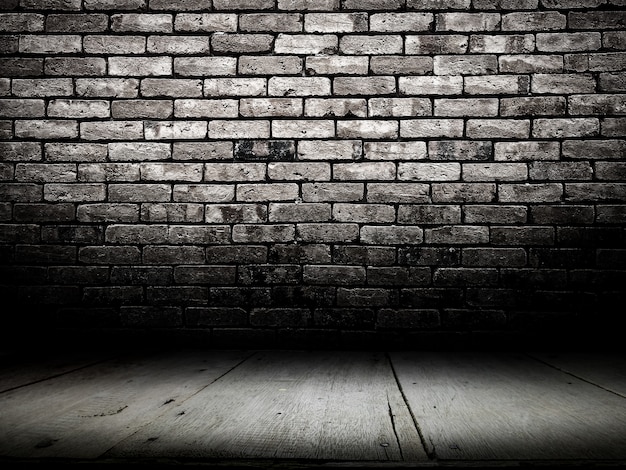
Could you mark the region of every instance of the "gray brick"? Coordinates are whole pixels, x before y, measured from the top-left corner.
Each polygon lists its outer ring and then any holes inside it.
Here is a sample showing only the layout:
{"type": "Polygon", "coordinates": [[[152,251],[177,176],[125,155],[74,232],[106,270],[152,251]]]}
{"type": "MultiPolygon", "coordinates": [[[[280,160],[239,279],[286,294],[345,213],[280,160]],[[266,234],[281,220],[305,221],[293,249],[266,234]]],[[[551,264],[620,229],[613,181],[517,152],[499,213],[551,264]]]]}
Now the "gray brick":
{"type": "Polygon", "coordinates": [[[502,20],[502,31],[540,31],[561,30],[565,29],[567,20],[564,14],[554,11],[539,11],[535,12],[516,12],[503,15],[502,20]]]}
{"type": "Polygon", "coordinates": [[[105,121],[101,122],[80,122],[80,138],[86,140],[128,140],[141,139],[144,135],[142,123],[135,121],[105,121]]]}
{"type": "Polygon", "coordinates": [[[233,242],[238,243],[264,243],[269,242],[273,243],[290,242],[295,239],[295,229],[294,225],[288,224],[264,225],[257,225],[251,224],[249,225],[234,225],[232,232],[233,242]]]}
{"type": "Polygon", "coordinates": [[[223,184],[222,185],[212,184],[176,184],[173,189],[173,199],[175,202],[220,203],[230,202],[234,200],[235,194],[235,186],[223,184]]]}
{"type": "Polygon", "coordinates": [[[271,10],[275,8],[275,0],[213,0],[213,7],[217,10],[271,10]]]}
{"type": "Polygon", "coordinates": [[[205,181],[213,181],[217,183],[221,182],[240,181],[261,181],[265,180],[266,174],[266,165],[262,163],[212,163],[205,166],[205,181]]]}
{"type": "Polygon", "coordinates": [[[95,222],[118,223],[131,223],[139,221],[139,204],[101,203],[94,204],[82,204],[77,207],[77,220],[80,222],[95,222]]]}
{"type": "Polygon", "coordinates": [[[36,32],[43,31],[44,27],[44,15],[32,13],[0,13],[0,32],[4,33],[19,32],[36,32]]]}
{"type": "Polygon", "coordinates": [[[407,8],[412,9],[416,9],[423,10],[421,9],[436,10],[459,9],[470,9],[470,0],[407,0],[407,8]]]}
{"type": "Polygon", "coordinates": [[[413,183],[367,183],[367,201],[377,203],[426,203],[430,202],[430,188],[429,184],[413,183]]]}
{"type": "Polygon", "coordinates": [[[335,128],[334,121],[328,120],[274,120],[272,123],[272,136],[278,138],[331,138],[335,136],[335,128]]]}
{"type": "Polygon", "coordinates": [[[310,56],[306,58],[306,71],[308,75],[333,75],[337,74],[344,75],[367,75],[368,71],[369,58],[365,56],[310,56]]]}
{"type": "Polygon", "coordinates": [[[494,202],[496,199],[496,185],[491,183],[458,183],[448,182],[446,183],[434,183],[432,186],[432,201],[436,203],[447,203],[462,202],[481,203],[494,202]]]}
{"type": "Polygon", "coordinates": [[[239,116],[239,102],[236,100],[231,100],[227,99],[223,100],[189,99],[177,99],[174,103],[174,114],[176,118],[235,118],[239,116]]]}
{"type": "Polygon", "coordinates": [[[331,34],[292,34],[280,33],[275,40],[274,52],[278,54],[288,54],[299,55],[304,54],[308,55],[327,54],[333,54],[337,51],[339,43],[338,36],[331,34]]]}
{"type": "Polygon", "coordinates": [[[273,77],[268,80],[268,94],[271,96],[303,96],[330,95],[331,91],[331,82],[329,78],[321,77],[273,77]]]}
{"type": "Polygon", "coordinates": [[[489,117],[498,115],[499,103],[498,99],[494,98],[457,98],[453,99],[434,99],[434,116],[454,117],[469,116],[478,116],[489,117]]]}
{"type": "Polygon", "coordinates": [[[209,38],[202,36],[149,36],[147,40],[146,50],[148,53],[167,54],[176,54],[183,55],[209,53],[210,47],[209,38]]]}
{"type": "Polygon", "coordinates": [[[360,162],[358,163],[337,163],[333,165],[333,180],[349,181],[370,180],[394,180],[396,176],[396,166],[391,162],[360,162]]]}
{"type": "Polygon", "coordinates": [[[614,94],[584,94],[582,95],[574,95],[569,98],[569,110],[571,115],[591,114],[595,115],[602,114],[607,115],[624,114],[626,111],[626,103],[624,100],[624,95],[614,94]]]}
{"type": "Polygon", "coordinates": [[[117,0],[84,0],[84,5],[85,9],[90,10],[135,10],[144,9],[147,5],[147,0],[125,0],[122,4],[117,0]]]}
{"type": "Polygon", "coordinates": [[[361,228],[360,235],[362,243],[378,245],[410,245],[421,244],[423,241],[423,231],[420,227],[414,226],[397,226],[393,225],[387,226],[374,226],[366,225],[361,228]]]}
{"type": "Polygon", "coordinates": [[[536,116],[549,115],[556,116],[565,114],[566,106],[566,101],[564,97],[517,97],[513,98],[502,98],[500,101],[500,114],[503,116],[536,116]]]}
{"type": "Polygon", "coordinates": [[[49,117],[84,118],[106,118],[110,117],[110,105],[108,101],[102,100],[88,100],[66,99],[49,100],[47,111],[49,117]]]}
{"type": "Polygon", "coordinates": [[[392,139],[398,136],[398,121],[374,120],[365,121],[361,120],[345,120],[337,122],[337,136],[343,138],[355,138],[378,139],[392,139]]]}
{"type": "Polygon", "coordinates": [[[268,221],[267,208],[265,205],[257,204],[211,204],[206,206],[206,214],[205,219],[206,223],[240,224],[250,223],[255,224],[263,223],[268,221]]]}
{"type": "Polygon", "coordinates": [[[20,0],[20,6],[25,9],[39,9],[62,10],[81,10],[81,0],[20,0]]]}
{"type": "Polygon", "coordinates": [[[601,49],[601,34],[598,32],[590,32],[588,33],[541,33],[537,34],[537,50],[543,52],[562,52],[585,51],[591,51],[601,49]]]}
{"type": "Polygon", "coordinates": [[[312,265],[304,266],[303,273],[303,281],[305,284],[322,285],[365,285],[366,272],[364,267],[356,266],[334,266],[312,265]]]}
{"type": "Polygon", "coordinates": [[[330,204],[309,203],[270,203],[269,208],[269,222],[331,222],[331,208],[330,204]]]}
{"type": "MultiPolygon", "coordinates": [[[[505,75],[486,75],[484,76],[469,76],[464,78],[464,92],[471,95],[494,94],[528,94],[530,91],[530,77],[522,75],[513,75],[509,76],[505,75]]],[[[550,92],[556,91],[553,87],[550,92]]]]}
{"type": "Polygon", "coordinates": [[[150,0],[149,6],[151,10],[164,10],[187,11],[199,10],[205,8],[210,7],[205,0],[150,0]]]}
{"type": "Polygon", "coordinates": [[[432,225],[457,224],[461,224],[461,207],[450,205],[400,205],[398,209],[398,223],[403,224],[432,225]]]}
{"type": "Polygon", "coordinates": [[[125,142],[108,143],[108,151],[110,160],[115,161],[135,161],[158,160],[166,160],[171,158],[170,144],[139,142],[141,143],[125,142]]]}
{"type": "Polygon", "coordinates": [[[495,161],[523,161],[546,160],[558,160],[560,157],[560,147],[558,142],[548,141],[522,141],[518,142],[496,142],[494,146],[495,156],[495,161]]]}
{"type": "Polygon", "coordinates": [[[463,164],[462,172],[464,181],[523,181],[528,179],[528,172],[526,163],[505,163],[500,162],[496,163],[467,163],[463,164]]]}
{"type": "Polygon", "coordinates": [[[204,92],[205,96],[267,96],[267,80],[264,78],[216,78],[214,79],[208,79],[204,81],[204,92]]]}
{"type": "Polygon", "coordinates": [[[607,137],[620,137],[626,135],[626,118],[603,118],[601,121],[601,132],[602,136],[607,137]]]}
{"type": "Polygon", "coordinates": [[[429,13],[377,13],[370,15],[370,31],[379,32],[404,32],[427,31],[431,29],[434,18],[433,14],[429,13]]]}
{"type": "Polygon", "coordinates": [[[140,176],[139,167],[131,163],[89,163],[87,164],[79,164],[78,171],[78,180],[84,182],[98,182],[121,181],[140,181],[140,176]]]}
{"type": "Polygon", "coordinates": [[[399,82],[399,90],[402,95],[448,95],[461,94],[463,87],[463,77],[451,76],[432,77],[400,77],[399,82]]]}
{"type": "Polygon", "coordinates": [[[222,121],[214,120],[209,122],[209,136],[213,139],[261,139],[270,137],[270,125],[268,121],[222,121]]]}
{"type": "Polygon", "coordinates": [[[304,18],[304,28],[307,33],[350,33],[364,31],[368,31],[368,17],[366,13],[307,13],[304,18]]]}
{"type": "Polygon", "coordinates": [[[220,13],[181,13],[176,15],[174,23],[174,30],[182,32],[237,32],[238,17],[234,14],[220,13]]]}
{"type": "Polygon", "coordinates": [[[382,95],[393,94],[396,92],[395,77],[338,77],[333,80],[333,93],[339,95],[382,95]]]}
{"type": "Polygon", "coordinates": [[[407,35],[405,43],[405,54],[465,54],[468,50],[468,36],[464,35],[459,35],[452,34],[448,35],[407,35]]]}
{"type": "Polygon", "coordinates": [[[15,136],[22,138],[45,139],[53,139],[74,138],[78,136],[78,123],[74,120],[17,120],[15,123],[15,136]]]}
{"type": "Polygon", "coordinates": [[[535,183],[533,184],[503,184],[499,185],[499,201],[504,202],[537,202],[545,203],[562,201],[563,193],[563,185],[559,183],[535,183]]]}
{"type": "Polygon", "coordinates": [[[595,11],[581,12],[573,11],[568,13],[568,26],[572,29],[622,29],[626,23],[626,15],[622,9],[618,11],[595,11]]]}
{"type": "Polygon", "coordinates": [[[344,54],[360,55],[393,54],[398,54],[402,53],[403,47],[403,38],[398,35],[375,35],[371,36],[357,35],[346,35],[341,38],[339,49],[344,54]]]}
{"type": "Polygon", "coordinates": [[[341,140],[337,141],[300,141],[298,147],[298,158],[301,160],[355,160],[361,157],[362,153],[362,143],[358,140],[341,140]]]}
{"type": "Polygon", "coordinates": [[[333,217],[335,221],[342,222],[373,223],[393,223],[395,220],[395,209],[392,205],[372,204],[357,204],[337,203],[333,205],[333,217]]]}
{"type": "Polygon", "coordinates": [[[46,31],[51,32],[105,32],[108,28],[108,16],[104,14],[49,14],[46,19],[46,31]]]}
{"type": "MultiPolygon", "coordinates": [[[[242,117],[297,117],[302,116],[303,112],[303,100],[295,98],[245,98],[240,100],[240,111],[242,117]]],[[[237,117],[237,114],[230,116],[220,116],[223,117],[237,117]]]]}
{"type": "Polygon", "coordinates": [[[564,158],[581,159],[619,159],[624,157],[626,150],[626,140],[567,140],[563,142],[562,153],[564,158]]]}
{"type": "Polygon", "coordinates": [[[467,128],[466,132],[468,137],[473,138],[528,138],[530,134],[530,120],[514,119],[471,119],[467,121],[467,128]]]}
{"type": "Polygon", "coordinates": [[[75,79],[76,89],[77,96],[87,97],[118,98],[134,98],[138,96],[139,88],[139,79],[108,78],[98,79],[97,78],[89,79],[75,79]]]}
{"type": "Polygon", "coordinates": [[[301,223],[297,225],[297,239],[304,242],[327,243],[332,243],[353,242],[357,240],[359,236],[359,228],[358,224],[340,223],[301,223]]]}
{"type": "Polygon", "coordinates": [[[343,307],[386,307],[394,304],[394,291],[381,288],[357,288],[353,289],[343,288],[337,288],[337,305],[343,307]]]}
{"type": "Polygon", "coordinates": [[[438,13],[436,16],[436,31],[458,31],[462,32],[479,31],[496,31],[500,29],[501,14],[497,13],[438,13]]]}
{"type": "Polygon", "coordinates": [[[238,70],[240,74],[247,75],[293,75],[300,74],[303,69],[303,60],[295,56],[241,56],[239,60],[238,70]]]}
{"type": "Polygon", "coordinates": [[[463,209],[464,222],[472,224],[498,224],[502,223],[509,224],[523,224],[527,222],[528,218],[528,208],[524,206],[508,205],[500,205],[496,206],[490,205],[466,205],[463,209]]]}
{"type": "Polygon", "coordinates": [[[493,153],[493,146],[491,142],[481,141],[430,141],[428,144],[428,155],[431,160],[491,160],[493,153]]]}
{"type": "Polygon", "coordinates": [[[186,222],[195,223],[204,222],[204,209],[202,204],[174,203],[149,203],[141,205],[141,220],[144,222],[150,222],[157,223],[161,222],[176,223],[186,222]]]}
{"type": "Polygon", "coordinates": [[[333,11],[339,9],[340,0],[278,0],[278,10],[318,11],[316,10],[324,11],[333,11]]]}
{"type": "Polygon", "coordinates": [[[29,118],[44,117],[45,111],[44,100],[38,99],[0,99],[0,117],[7,118],[29,118]]]}
{"type": "Polygon", "coordinates": [[[423,119],[419,120],[402,120],[400,123],[400,136],[410,138],[446,137],[462,137],[463,133],[463,120],[459,119],[423,119]]]}
{"type": "Polygon", "coordinates": [[[535,49],[535,36],[530,33],[525,35],[473,35],[470,37],[469,50],[472,53],[505,53],[509,54],[518,53],[532,53],[535,49]]]}
{"type": "Polygon", "coordinates": [[[111,114],[113,118],[118,119],[144,118],[153,119],[170,119],[173,115],[173,106],[172,101],[166,100],[125,100],[123,101],[114,101],[111,105],[111,114]]]}
{"type": "Polygon", "coordinates": [[[76,76],[98,76],[105,75],[106,71],[106,61],[102,58],[63,57],[45,58],[45,72],[47,75],[60,76],[65,76],[69,75],[76,76]]]}
{"type": "Polygon", "coordinates": [[[371,58],[371,69],[373,74],[382,75],[424,75],[432,72],[433,68],[432,58],[423,56],[399,56],[376,56],[371,58]]]}
{"type": "Polygon", "coordinates": [[[174,142],[172,156],[174,160],[224,160],[233,158],[233,146],[232,142],[222,141],[214,141],[212,142],[174,142]]]}
{"type": "Polygon", "coordinates": [[[108,59],[109,67],[109,74],[115,76],[163,76],[172,74],[172,59],[169,57],[111,57],[108,59]]]}
{"type": "Polygon", "coordinates": [[[533,137],[544,138],[577,137],[599,136],[600,126],[598,119],[594,118],[569,118],[567,119],[535,119],[533,126],[533,137]]]}
{"type": "Polygon", "coordinates": [[[451,181],[460,180],[461,176],[461,165],[455,162],[449,163],[436,163],[424,162],[420,163],[406,162],[400,162],[398,165],[398,180],[413,181],[451,181]]]}
{"type": "Polygon", "coordinates": [[[238,184],[236,192],[236,197],[237,201],[252,202],[283,201],[294,201],[297,199],[299,190],[298,185],[291,183],[273,183],[269,184],[238,184]]]}
{"type": "Polygon", "coordinates": [[[268,52],[272,50],[274,39],[273,35],[263,34],[246,34],[224,33],[213,34],[211,41],[211,46],[214,51],[222,53],[224,52],[241,53],[251,53],[268,52]]]}
{"type": "Polygon", "coordinates": [[[244,14],[239,17],[239,27],[241,31],[248,32],[298,32],[302,31],[302,15],[290,13],[257,13],[253,14],[244,14]]]}
{"type": "Polygon", "coordinates": [[[498,68],[498,58],[494,55],[475,55],[471,56],[457,55],[443,55],[434,57],[434,75],[486,75],[496,73],[498,68]]]}
{"type": "Polygon", "coordinates": [[[426,98],[371,98],[369,101],[369,113],[370,117],[386,117],[429,116],[432,114],[432,106],[430,100],[426,98]]]}
{"type": "Polygon", "coordinates": [[[44,60],[39,58],[26,58],[2,57],[0,60],[0,68],[4,77],[17,77],[22,78],[30,76],[39,76],[43,75],[44,67],[44,60]]]}
{"type": "Polygon", "coordinates": [[[414,141],[408,142],[369,142],[365,143],[364,158],[368,160],[421,160],[426,159],[427,155],[425,142],[414,141]]]}
{"type": "Polygon", "coordinates": [[[139,36],[124,36],[102,35],[84,36],[83,42],[84,52],[90,54],[118,54],[122,55],[129,54],[142,54],[146,52],[146,38],[139,36]]]}
{"type": "Polygon", "coordinates": [[[330,164],[326,163],[312,163],[308,162],[304,163],[298,162],[290,163],[268,163],[268,175],[271,180],[307,181],[325,181],[330,180],[331,170],[330,164]]]}
{"type": "Polygon", "coordinates": [[[305,108],[304,115],[308,117],[328,117],[333,116],[366,117],[367,113],[367,100],[355,98],[350,99],[338,98],[310,98],[305,100],[305,108]]]}
{"type": "Polygon", "coordinates": [[[195,76],[199,77],[212,76],[234,76],[236,73],[237,59],[234,57],[174,57],[174,70],[175,74],[183,76],[195,76]]]}
{"type": "Polygon", "coordinates": [[[542,55],[519,54],[515,55],[503,55],[498,58],[500,73],[513,73],[517,74],[526,73],[558,73],[562,72],[564,67],[563,56],[557,55],[542,55]]]}
{"type": "Polygon", "coordinates": [[[169,14],[154,14],[132,13],[124,13],[122,14],[115,14],[111,15],[111,30],[115,32],[136,32],[155,33],[159,32],[166,33],[171,33],[173,30],[173,17],[169,14]]]}

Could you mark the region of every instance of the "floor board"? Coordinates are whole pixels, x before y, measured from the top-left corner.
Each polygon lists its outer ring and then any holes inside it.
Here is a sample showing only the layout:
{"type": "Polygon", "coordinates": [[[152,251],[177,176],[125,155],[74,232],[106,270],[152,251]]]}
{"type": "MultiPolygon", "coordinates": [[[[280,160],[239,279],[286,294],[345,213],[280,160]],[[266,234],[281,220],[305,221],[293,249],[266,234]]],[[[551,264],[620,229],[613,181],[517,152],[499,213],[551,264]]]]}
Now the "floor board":
{"type": "Polygon", "coordinates": [[[290,459],[380,461],[427,458],[421,446],[417,432],[397,388],[386,356],[380,353],[352,352],[294,352],[261,352],[221,379],[184,402],[180,402],[161,419],[155,420],[108,452],[105,457],[126,458],[141,455],[150,457],[189,458],[290,459]]]}
{"type": "Polygon", "coordinates": [[[429,451],[439,459],[448,460],[531,459],[626,459],[626,399],[520,354],[404,352],[391,354],[391,358],[403,391],[422,432],[429,451]]]}
{"type": "Polygon", "coordinates": [[[568,352],[560,353],[553,352],[549,353],[535,353],[530,355],[558,369],[604,388],[622,396],[626,398],[626,353],[613,353],[593,352],[595,353],[568,352]]]}
{"type": "Polygon", "coordinates": [[[104,362],[28,386],[0,394],[0,455],[7,457],[50,458],[97,458],[118,442],[173,408],[179,402],[200,391],[251,354],[243,352],[228,351],[215,353],[163,354],[148,357],[140,356],[104,362]]]}

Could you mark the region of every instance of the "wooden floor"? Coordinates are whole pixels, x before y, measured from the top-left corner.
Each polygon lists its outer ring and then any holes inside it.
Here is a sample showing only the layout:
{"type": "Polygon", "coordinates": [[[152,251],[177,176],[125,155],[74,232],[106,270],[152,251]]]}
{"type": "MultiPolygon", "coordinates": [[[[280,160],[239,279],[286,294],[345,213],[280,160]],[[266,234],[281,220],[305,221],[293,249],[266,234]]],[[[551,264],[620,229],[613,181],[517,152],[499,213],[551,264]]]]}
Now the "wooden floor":
{"type": "Polygon", "coordinates": [[[419,468],[557,466],[626,467],[626,355],[611,353],[547,353],[427,352],[187,350],[117,354],[91,353],[42,356],[17,360],[10,355],[0,356],[0,464],[37,465],[54,462],[76,465],[200,466],[227,468],[419,468]]]}

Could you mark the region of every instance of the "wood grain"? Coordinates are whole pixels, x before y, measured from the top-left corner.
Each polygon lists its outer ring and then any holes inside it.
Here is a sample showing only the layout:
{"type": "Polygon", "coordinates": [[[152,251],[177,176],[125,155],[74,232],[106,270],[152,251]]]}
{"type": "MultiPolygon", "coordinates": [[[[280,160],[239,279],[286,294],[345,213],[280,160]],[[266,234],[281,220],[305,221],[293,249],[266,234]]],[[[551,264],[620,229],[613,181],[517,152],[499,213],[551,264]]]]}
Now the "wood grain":
{"type": "Polygon", "coordinates": [[[180,354],[163,353],[158,355],[138,356],[105,362],[48,380],[0,394],[0,455],[4,457],[37,458],[59,457],[76,458],[97,458],[114,445],[174,407],[178,403],[199,392],[251,354],[239,351],[199,352],[180,354]]]}
{"type": "Polygon", "coordinates": [[[415,428],[399,393],[385,354],[360,352],[268,352],[261,353],[185,402],[179,403],[163,417],[152,422],[108,452],[106,457],[125,458],[137,456],[181,458],[292,459],[370,461],[401,461],[405,456],[414,459],[426,459],[415,428]]]}
{"type": "Polygon", "coordinates": [[[626,400],[618,396],[522,355],[508,354],[436,352],[400,352],[390,355],[403,391],[423,434],[428,450],[442,460],[537,459],[626,459],[626,400]]]}

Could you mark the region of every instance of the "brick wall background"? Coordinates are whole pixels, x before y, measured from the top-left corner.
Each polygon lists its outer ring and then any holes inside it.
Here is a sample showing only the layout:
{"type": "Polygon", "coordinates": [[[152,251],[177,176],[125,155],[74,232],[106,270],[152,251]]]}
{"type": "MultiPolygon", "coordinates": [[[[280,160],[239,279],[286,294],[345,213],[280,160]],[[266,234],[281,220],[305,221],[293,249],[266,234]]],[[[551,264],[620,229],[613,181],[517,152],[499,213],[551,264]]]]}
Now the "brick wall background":
{"type": "Polygon", "coordinates": [[[591,332],[610,339],[624,308],[626,193],[626,16],[622,0],[1,0],[0,23],[0,252],[2,263],[2,325],[5,341],[50,340],[58,345],[84,340],[156,337],[212,345],[438,347],[526,344],[531,340],[586,342],[591,332]]]}

